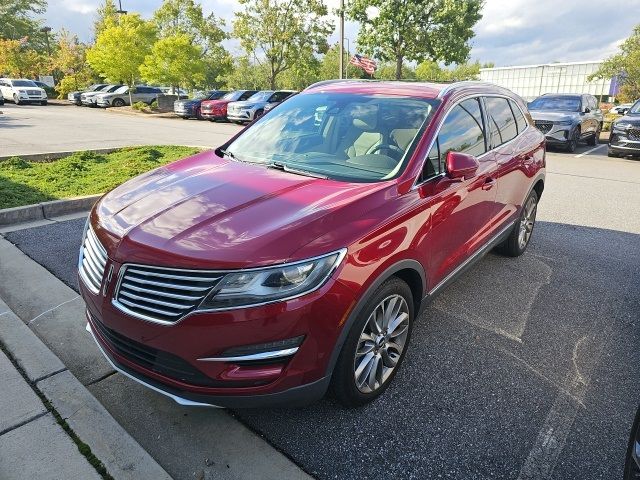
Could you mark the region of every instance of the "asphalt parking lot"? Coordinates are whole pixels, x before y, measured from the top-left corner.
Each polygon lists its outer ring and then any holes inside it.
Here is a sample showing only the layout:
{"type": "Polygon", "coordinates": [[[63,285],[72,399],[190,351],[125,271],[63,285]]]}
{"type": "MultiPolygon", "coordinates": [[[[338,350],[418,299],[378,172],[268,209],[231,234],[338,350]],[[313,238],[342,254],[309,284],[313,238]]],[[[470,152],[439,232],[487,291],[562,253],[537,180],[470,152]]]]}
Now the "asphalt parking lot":
{"type": "Polygon", "coordinates": [[[126,114],[99,108],[79,107],[69,104],[51,104],[45,107],[34,105],[25,105],[17,106],[8,102],[0,108],[0,155],[21,155],[48,152],[69,151],[139,145],[165,145],[218,146],[241,128],[235,124],[190,120],[184,120],[180,118],[150,118],[146,116],[126,114]]]}
{"type": "MultiPolygon", "coordinates": [[[[576,154],[548,153],[548,177],[530,250],[517,260],[490,254],[440,295],[417,322],[405,364],[384,396],[364,409],[348,410],[327,399],[305,409],[252,410],[238,411],[232,413],[309,473],[321,479],[381,478],[564,479],[620,479],[628,434],[639,399],[640,373],[638,342],[640,267],[640,220],[635,209],[640,202],[640,161],[606,158],[604,145],[593,150],[582,145],[576,154]]],[[[117,374],[91,384],[90,389],[109,411],[175,478],[193,478],[192,465],[206,457],[207,444],[226,441],[222,425],[211,420],[206,409],[185,409],[117,374]]],[[[6,234],[7,239],[75,289],[75,266],[83,222],[79,219],[6,234]]],[[[135,118],[146,126],[146,143],[158,143],[150,132],[165,121],[178,139],[201,135],[208,128],[213,142],[235,127],[204,122],[135,118]]],[[[117,114],[87,111],[102,118],[130,119],[117,114]]],[[[72,107],[51,107],[64,112],[79,110],[72,107]]]]}

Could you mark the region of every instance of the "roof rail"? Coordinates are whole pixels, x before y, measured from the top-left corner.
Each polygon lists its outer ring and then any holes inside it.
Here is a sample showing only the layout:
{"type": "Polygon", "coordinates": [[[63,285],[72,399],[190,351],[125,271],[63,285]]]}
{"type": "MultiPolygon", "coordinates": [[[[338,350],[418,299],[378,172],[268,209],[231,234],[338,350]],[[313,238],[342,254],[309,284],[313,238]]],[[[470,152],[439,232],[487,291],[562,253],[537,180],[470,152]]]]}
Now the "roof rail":
{"type": "Polygon", "coordinates": [[[352,79],[333,79],[320,81],[312,84],[305,88],[304,90],[306,90],[317,87],[342,82],[378,82],[382,80],[376,79],[360,79],[354,78],[352,79]]]}
{"type": "Polygon", "coordinates": [[[502,88],[495,84],[488,82],[484,81],[472,80],[466,80],[454,82],[449,84],[438,93],[438,98],[441,98],[447,93],[453,89],[460,86],[466,86],[464,85],[471,86],[475,85],[482,86],[488,86],[502,88]]]}

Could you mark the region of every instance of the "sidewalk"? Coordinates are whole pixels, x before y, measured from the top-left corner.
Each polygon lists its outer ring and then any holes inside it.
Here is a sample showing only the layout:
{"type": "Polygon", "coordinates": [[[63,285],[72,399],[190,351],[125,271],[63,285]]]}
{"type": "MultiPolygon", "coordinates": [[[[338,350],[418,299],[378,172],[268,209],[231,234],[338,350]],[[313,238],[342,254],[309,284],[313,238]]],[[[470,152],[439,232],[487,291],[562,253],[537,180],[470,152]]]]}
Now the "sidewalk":
{"type": "Polygon", "coordinates": [[[130,437],[89,392],[66,368],[59,358],[48,349],[29,328],[0,298],[0,398],[0,479],[5,480],[19,480],[30,478],[60,480],[140,479],[170,479],[169,475],[130,437]]]}

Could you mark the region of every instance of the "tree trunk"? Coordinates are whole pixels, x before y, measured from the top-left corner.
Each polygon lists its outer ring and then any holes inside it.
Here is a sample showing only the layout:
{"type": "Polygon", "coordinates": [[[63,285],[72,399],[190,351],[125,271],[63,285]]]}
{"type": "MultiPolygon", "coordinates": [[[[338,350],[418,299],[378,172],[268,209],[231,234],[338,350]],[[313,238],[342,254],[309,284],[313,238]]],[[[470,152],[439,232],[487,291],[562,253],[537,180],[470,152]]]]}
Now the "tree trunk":
{"type": "Polygon", "coordinates": [[[130,107],[134,106],[133,105],[132,98],[132,90],[134,87],[134,82],[132,78],[131,84],[129,87],[128,91],[130,103],[130,107]]]}
{"type": "Polygon", "coordinates": [[[403,55],[397,55],[396,60],[396,72],[395,74],[396,80],[401,80],[402,78],[403,55]]]}

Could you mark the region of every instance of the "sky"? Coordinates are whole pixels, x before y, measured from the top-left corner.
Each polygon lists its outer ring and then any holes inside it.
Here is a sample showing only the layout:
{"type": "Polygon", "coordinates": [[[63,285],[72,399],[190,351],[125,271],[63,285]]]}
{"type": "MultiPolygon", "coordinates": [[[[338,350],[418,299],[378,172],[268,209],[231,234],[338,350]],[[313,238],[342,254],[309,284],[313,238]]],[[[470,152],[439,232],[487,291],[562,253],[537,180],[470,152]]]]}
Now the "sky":
{"type": "MultiPolygon", "coordinates": [[[[542,63],[601,60],[616,52],[618,45],[631,34],[634,25],[640,22],[640,17],[629,12],[640,12],[640,0],[485,0],[482,19],[474,28],[476,36],[472,39],[471,61],[494,62],[498,66],[525,65],[542,63]]],[[[48,0],[48,9],[44,17],[44,22],[55,30],[64,28],[78,35],[81,40],[89,42],[96,10],[102,0],[48,0]]],[[[237,0],[200,0],[206,14],[212,12],[226,21],[226,29],[230,30],[234,12],[241,8],[237,0]]],[[[141,13],[143,17],[150,17],[153,11],[161,4],[161,0],[121,0],[123,10],[141,13]]],[[[350,41],[353,51],[357,36],[358,24],[346,22],[345,35],[350,41]]],[[[232,40],[224,45],[233,53],[240,54],[238,43],[232,40]]],[[[339,39],[337,18],[333,16],[336,29],[329,42],[334,43],[339,39]]],[[[340,0],[325,0],[331,12],[338,6],[340,0]]]]}

